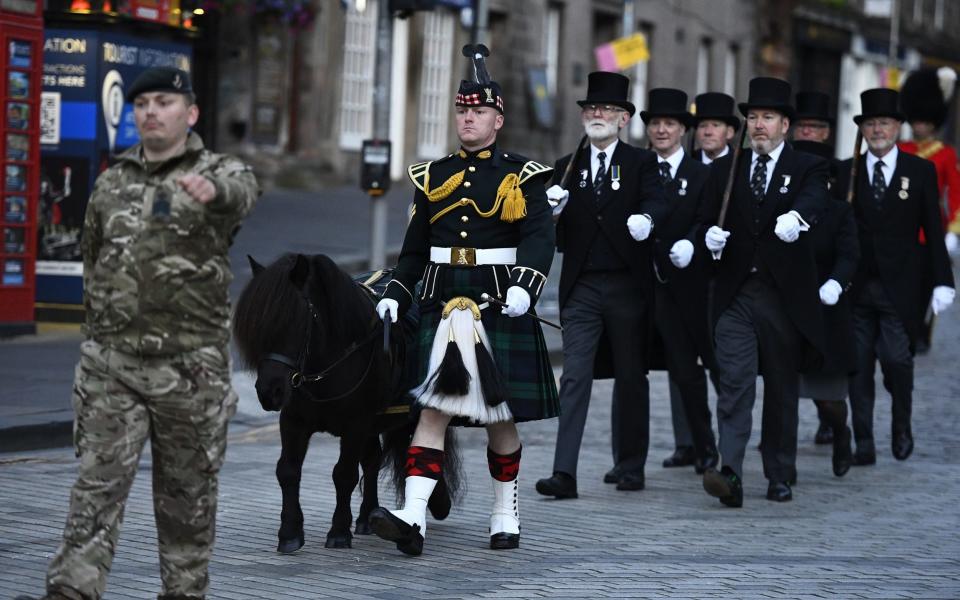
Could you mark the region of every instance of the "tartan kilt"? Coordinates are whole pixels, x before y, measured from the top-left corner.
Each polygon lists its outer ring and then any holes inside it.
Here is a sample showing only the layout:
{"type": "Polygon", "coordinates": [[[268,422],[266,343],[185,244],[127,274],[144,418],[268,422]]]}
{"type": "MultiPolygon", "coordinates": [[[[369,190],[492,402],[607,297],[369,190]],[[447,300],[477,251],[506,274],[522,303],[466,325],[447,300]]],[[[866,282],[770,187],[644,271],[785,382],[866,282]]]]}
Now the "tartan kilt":
{"type": "MultiPolygon", "coordinates": [[[[522,316],[514,318],[501,314],[501,308],[492,305],[481,311],[481,320],[491,346],[491,354],[509,393],[508,405],[516,423],[555,417],[559,415],[559,399],[554,376],[540,323],[532,318],[522,316]]],[[[433,299],[420,300],[420,322],[412,353],[418,384],[426,378],[432,346],[444,303],[455,296],[466,296],[479,304],[483,302],[480,297],[483,292],[494,295],[498,289],[492,266],[458,267],[441,265],[433,299]]],[[[452,424],[464,426],[475,425],[468,419],[454,417],[452,424]]],[[[505,293],[505,287],[501,287],[501,293],[505,293]]]]}

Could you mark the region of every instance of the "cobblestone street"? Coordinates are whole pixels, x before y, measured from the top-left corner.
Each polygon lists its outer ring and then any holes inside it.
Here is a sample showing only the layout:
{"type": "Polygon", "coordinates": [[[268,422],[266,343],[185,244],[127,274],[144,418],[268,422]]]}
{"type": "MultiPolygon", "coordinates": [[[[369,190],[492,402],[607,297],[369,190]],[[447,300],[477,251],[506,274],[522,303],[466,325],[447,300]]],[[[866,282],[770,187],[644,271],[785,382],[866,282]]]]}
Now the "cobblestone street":
{"type": "MultiPolygon", "coordinates": [[[[793,503],[777,504],[765,500],[759,452],[749,451],[745,474],[745,504],[742,510],[727,509],[705,494],[694,471],[660,468],[673,446],[664,374],[652,374],[652,446],[646,470],[648,487],[642,492],[619,492],[600,480],[611,463],[608,440],[610,382],[598,383],[583,447],[578,500],[556,501],[539,497],[532,488],[536,479],[550,474],[556,421],[522,425],[524,449],[521,477],[522,543],[519,551],[495,552],[487,549],[488,508],[492,500],[482,431],[460,431],[468,484],[464,500],[444,522],[429,521],[424,556],[410,559],[375,537],[355,537],[352,550],[329,550],[322,547],[335,501],[330,475],[338,450],[334,438],[316,435],[304,469],[302,500],[306,519],[307,545],[294,556],[275,553],[281,496],[273,475],[280,440],[271,415],[234,429],[222,478],[217,544],[212,569],[212,598],[600,598],[960,598],[960,520],[956,506],[960,491],[960,386],[953,375],[960,360],[957,307],[939,322],[933,354],[918,359],[914,417],[916,450],[908,462],[895,462],[889,451],[889,399],[881,394],[877,404],[878,463],[875,467],[855,468],[841,480],[830,473],[829,447],[812,445],[816,416],[812,402],[801,401],[800,473],[793,503]]],[[[0,598],[42,591],[44,569],[59,539],[76,466],[69,448],[0,456],[0,598]]],[[[151,598],[160,590],[146,454],[128,509],[106,598],[151,598]]],[[[381,482],[383,503],[392,507],[392,491],[381,482]]],[[[756,428],[751,447],[760,439],[756,428]]],[[[753,421],[759,425],[759,404],[753,421]]]]}

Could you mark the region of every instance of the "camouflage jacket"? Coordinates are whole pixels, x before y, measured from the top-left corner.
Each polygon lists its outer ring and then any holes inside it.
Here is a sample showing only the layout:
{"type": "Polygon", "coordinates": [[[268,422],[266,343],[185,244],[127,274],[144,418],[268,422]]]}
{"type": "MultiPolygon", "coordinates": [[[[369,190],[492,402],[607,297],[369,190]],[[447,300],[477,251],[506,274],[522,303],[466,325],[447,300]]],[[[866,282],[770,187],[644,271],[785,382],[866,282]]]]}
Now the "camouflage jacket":
{"type": "Polygon", "coordinates": [[[138,355],[168,355],[228,342],[230,310],[227,285],[233,280],[227,253],[243,218],[250,212],[260,192],[252,169],[233,157],[207,151],[198,135],[190,133],[185,153],[158,164],[145,164],[139,144],[119,156],[119,162],[98,177],[87,208],[82,242],[87,336],[108,347],[138,355]],[[216,197],[206,205],[193,200],[176,181],[188,173],[202,174],[215,184],[216,197]]]}

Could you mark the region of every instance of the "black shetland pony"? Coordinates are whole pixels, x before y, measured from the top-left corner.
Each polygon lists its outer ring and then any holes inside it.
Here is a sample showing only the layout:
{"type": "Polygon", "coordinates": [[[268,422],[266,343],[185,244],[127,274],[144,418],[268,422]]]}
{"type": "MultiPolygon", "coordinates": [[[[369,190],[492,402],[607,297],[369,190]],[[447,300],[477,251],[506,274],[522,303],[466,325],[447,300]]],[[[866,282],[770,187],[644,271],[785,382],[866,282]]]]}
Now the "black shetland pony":
{"type": "MultiPolygon", "coordinates": [[[[377,478],[382,463],[389,463],[394,469],[393,480],[401,497],[403,455],[414,431],[407,408],[402,375],[407,338],[399,328],[391,333],[389,350],[383,350],[383,326],[375,312],[376,295],[368,286],[353,280],[325,255],[309,256],[287,254],[265,268],[248,256],[254,275],[239,297],[234,316],[234,336],[244,366],[257,372],[256,390],[263,409],[280,412],[281,455],[275,472],[283,495],[278,552],[293,553],[305,544],[304,521],[299,499],[302,467],[311,434],[322,430],[340,438],[340,456],[333,470],[336,506],[325,544],[327,548],[350,548],[352,544],[350,498],[359,481],[358,466],[363,470],[362,499],[355,529],[356,534],[370,534],[368,515],[378,505],[377,478]],[[385,451],[377,434],[384,433],[385,451]]],[[[448,439],[449,466],[427,505],[436,519],[446,518],[459,481],[456,454],[452,438],[448,439]]]]}

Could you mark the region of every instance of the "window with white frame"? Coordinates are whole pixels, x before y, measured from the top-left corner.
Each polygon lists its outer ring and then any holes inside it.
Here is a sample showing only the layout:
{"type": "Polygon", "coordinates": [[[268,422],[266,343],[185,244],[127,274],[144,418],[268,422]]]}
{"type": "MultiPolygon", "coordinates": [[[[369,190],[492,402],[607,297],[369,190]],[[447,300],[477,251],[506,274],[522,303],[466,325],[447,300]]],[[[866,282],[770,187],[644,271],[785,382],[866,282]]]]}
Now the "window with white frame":
{"type": "Polygon", "coordinates": [[[377,12],[377,2],[367,2],[364,12],[358,12],[355,6],[351,5],[346,11],[344,53],[341,83],[342,87],[340,115],[340,147],[347,150],[359,150],[362,146],[362,141],[372,135],[374,85],[375,79],[377,12]]]}
{"type": "Polygon", "coordinates": [[[696,94],[701,94],[709,91],[711,60],[710,62],[711,40],[703,38],[698,45],[697,58],[697,73],[696,94]]]}
{"type": "Polygon", "coordinates": [[[452,54],[453,50],[454,20],[453,14],[448,11],[438,10],[425,13],[423,44],[423,57],[421,73],[417,151],[418,156],[425,158],[435,157],[447,153],[447,141],[451,100],[452,54]]]}
{"type": "Polygon", "coordinates": [[[550,4],[547,10],[545,28],[544,60],[546,69],[547,91],[550,96],[555,96],[557,92],[558,82],[560,47],[561,7],[555,4],[550,4]]]}
{"type": "MultiPolygon", "coordinates": [[[[632,81],[630,89],[631,102],[635,105],[637,113],[646,109],[647,92],[649,73],[649,61],[641,61],[633,67],[632,81]]],[[[642,139],[645,135],[645,125],[638,115],[629,121],[630,137],[635,140],[642,139]]],[[[643,23],[640,28],[640,32],[645,36],[648,49],[652,57],[653,53],[652,45],[653,37],[652,26],[643,23]]]]}
{"type": "Polygon", "coordinates": [[[934,27],[938,30],[944,30],[944,0],[936,0],[935,6],[934,19],[934,27]]]}
{"type": "Polygon", "coordinates": [[[739,47],[732,43],[728,48],[725,58],[724,67],[724,93],[736,98],[737,72],[737,67],[739,59],[739,47]]]}

